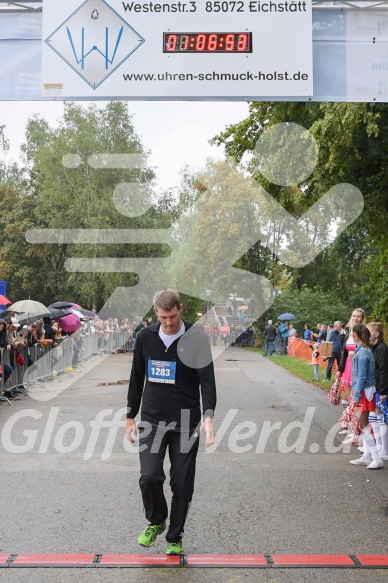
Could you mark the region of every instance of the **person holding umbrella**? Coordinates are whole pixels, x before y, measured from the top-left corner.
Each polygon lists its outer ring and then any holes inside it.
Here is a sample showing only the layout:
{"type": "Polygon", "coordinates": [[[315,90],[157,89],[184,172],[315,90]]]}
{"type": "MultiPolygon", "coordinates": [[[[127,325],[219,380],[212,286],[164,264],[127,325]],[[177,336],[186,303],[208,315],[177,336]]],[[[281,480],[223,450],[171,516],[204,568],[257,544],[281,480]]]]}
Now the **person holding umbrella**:
{"type": "Polygon", "coordinates": [[[288,343],[289,324],[289,320],[286,320],[285,322],[281,324],[279,330],[282,338],[283,348],[283,355],[287,355],[288,343]]]}
{"type": "Polygon", "coordinates": [[[296,320],[296,316],[294,314],[290,313],[285,313],[278,316],[278,320],[284,320],[285,322],[280,325],[279,330],[282,338],[283,346],[283,354],[285,355],[287,354],[288,346],[289,328],[290,320],[296,320]]]}
{"type": "Polygon", "coordinates": [[[279,328],[280,326],[280,322],[276,321],[278,322],[275,322],[274,326],[276,330],[275,338],[274,342],[275,350],[277,354],[277,355],[281,355],[282,350],[282,341],[280,332],[279,328]]]}

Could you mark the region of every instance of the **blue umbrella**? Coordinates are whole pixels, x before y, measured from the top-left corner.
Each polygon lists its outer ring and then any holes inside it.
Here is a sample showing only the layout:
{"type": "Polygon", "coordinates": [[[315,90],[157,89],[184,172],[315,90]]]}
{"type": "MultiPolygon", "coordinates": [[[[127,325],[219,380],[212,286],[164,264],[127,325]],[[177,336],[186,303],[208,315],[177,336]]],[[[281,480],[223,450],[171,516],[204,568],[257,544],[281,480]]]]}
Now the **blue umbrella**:
{"type": "Polygon", "coordinates": [[[291,313],[284,313],[277,317],[278,320],[295,320],[297,319],[296,316],[291,313]]]}

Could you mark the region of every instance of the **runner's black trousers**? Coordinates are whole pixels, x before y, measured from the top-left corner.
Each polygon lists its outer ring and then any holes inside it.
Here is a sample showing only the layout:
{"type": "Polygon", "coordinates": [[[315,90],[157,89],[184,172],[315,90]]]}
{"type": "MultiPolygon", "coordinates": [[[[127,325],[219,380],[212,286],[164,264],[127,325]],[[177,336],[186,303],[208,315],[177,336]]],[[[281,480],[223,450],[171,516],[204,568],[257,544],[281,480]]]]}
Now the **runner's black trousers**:
{"type": "Polygon", "coordinates": [[[170,523],[166,538],[167,542],[175,542],[182,539],[185,522],[194,491],[195,470],[199,441],[199,429],[183,430],[159,426],[139,424],[140,478],[139,482],[142,495],[146,518],[152,524],[160,524],[168,518],[168,509],[163,490],[163,485],[166,478],[163,468],[165,455],[168,449],[170,464],[170,485],[172,493],[172,499],[170,515],[170,523]]]}

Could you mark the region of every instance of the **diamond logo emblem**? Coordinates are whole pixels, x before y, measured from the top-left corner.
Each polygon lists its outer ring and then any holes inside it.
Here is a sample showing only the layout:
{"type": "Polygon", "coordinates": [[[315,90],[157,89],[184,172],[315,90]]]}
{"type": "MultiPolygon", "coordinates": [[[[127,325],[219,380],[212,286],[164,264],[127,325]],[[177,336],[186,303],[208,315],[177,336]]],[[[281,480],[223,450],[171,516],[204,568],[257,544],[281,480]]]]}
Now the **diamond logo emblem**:
{"type": "Polygon", "coordinates": [[[44,41],[91,87],[95,90],[135,52],[146,40],[135,30],[104,0],[87,0],[44,41]]]}

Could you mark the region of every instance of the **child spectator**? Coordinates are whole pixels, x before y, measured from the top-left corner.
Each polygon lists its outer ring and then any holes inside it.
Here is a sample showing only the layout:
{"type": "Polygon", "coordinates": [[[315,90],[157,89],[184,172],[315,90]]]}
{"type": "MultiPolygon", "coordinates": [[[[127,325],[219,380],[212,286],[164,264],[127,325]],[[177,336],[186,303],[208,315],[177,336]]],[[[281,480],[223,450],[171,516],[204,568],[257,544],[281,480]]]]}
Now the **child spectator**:
{"type": "Polygon", "coordinates": [[[320,381],[319,370],[320,346],[319,343],[315,343],[311,348],[311,346],[309,347],[313,350],[312,355],[312,363],[314,371],[314,381],[320,381]]]}

